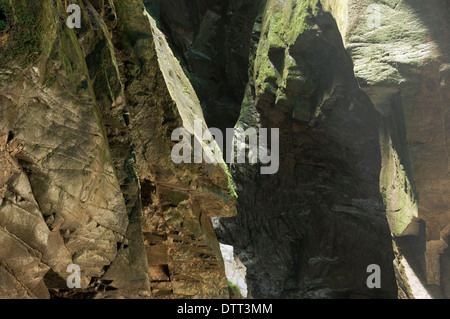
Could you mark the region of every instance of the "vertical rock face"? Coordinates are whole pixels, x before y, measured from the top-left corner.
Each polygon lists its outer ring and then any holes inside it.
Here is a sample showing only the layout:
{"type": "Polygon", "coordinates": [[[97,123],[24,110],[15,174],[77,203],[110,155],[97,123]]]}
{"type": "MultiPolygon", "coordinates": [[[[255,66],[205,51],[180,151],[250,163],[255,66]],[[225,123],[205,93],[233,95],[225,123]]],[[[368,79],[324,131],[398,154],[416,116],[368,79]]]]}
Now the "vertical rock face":
{"type": "Polygon", "coordinates": [[[387,208],[387,213],[392,232],[396,236],[399,247],[424,284],[432,291],[434,285],[436,297],[449,296],[448,259],[448,239],[450,218],[448,193],[449,187],[448,127],[450,102],[449,71],[450,10],[448,1],[422,1],[349,1],[349,23],[345,37],[349,51],[355,63],[355,72],[362,87],[366,91],[383,118],[381,132],[381,143],[383,159],[381,175],[381,189],[387,208]]]}
{"type": "Polygon", "coordinates": [[[153,20],[145,14],[142,1],[75,1],[81,8],[81,29],[71,29],[66,26],[66,1],[42,1],[29,4],[24,1],[1,0],[0,11],[6,18],[7,27],[1,29],[0,108],[0,162],[2,166],[0,181],[0,241],[6,248],[0,254],[1,298],[91,297],[102,298],[134,297],[166,297],[215,298],[228,296],[228,289],[219,247],[210,220],[210,216],[232,216],[235,210],[226,170],[221,163],[186,165],[175,165],[171,159],[171,132],[178,127],[185,127],[192,132],[193,118],[204,122],[200,105],[190,84],[153,20]],[[67,268],[72,263],[81,268],[81,289],[69,290],[66,284],[67,268]]]}
{"type": "Polygon", "coordinates": [[[66,24],[68,0],[0,0],[0,245],[0,298],[230,298],[240,294],[227,280],[217,235],[224,244],[233,245],[238,259],[232,254],[227,257],[233,266],[247,271],[248,295],[258,298],[381,298],[450,297],[450,237],[448,128],[450,101],[450,2],[446,0],[173,0],[70,0],[81,8],[81,27],[72,29],[66,24]],[[270,140],[269,148],[279,144],[279,168],[273,175],[262,175],[260,164],[232,164],[229,168],[221,161],[176,164],[173,159],[174,130],[183,127],[206,152],[210,152],[194,128],[194,121],[200,121],[202,127],[235,128],[235,137],[241,137],[247,128],[279,129],[279,139],[270,140]],[[68,288],[69,265],[80,267],[80,289],[68,288]],[[380,269],[380,289],[370,289],[370,269],[380,269]]]}
{"type": "Polygon", "coordinates": [[[245,0],[241,1],[229,0],[177,0],[173,1],[145,0],[144,2],[150,10],[158,18],[161,27],[171,41],[176,52],[183,63],[202,104],[208,126],[223,129],[233,127],[238,119],[245,87],[248,80],[248,62],[252,31],[255,18],[264,0],[245,0]]]}
{"type": "Polygon", "coordinates": [[[372,297],[395,298],[397,294],[392,262],[393,258],[389,229],[378,188],[380,164],[378,129],[380,119],[366,94],[360,90],[354,75],[351,58],[346,52],[338,27],[332,15],[324,10],[318,1],[268,1],[263,15],[260,40],[256,44],[249,83],[237,126],[244,129],[250,126],[280,128],[280,169],[275,175],[259,175],[259,168],[248,165],[233,165],[233,175],[237,186],[239,215],[235,218],[218,220],[217,227],[218,235],[227,243],[235,246],[238,256],[248,268],[249,289],[254,297],[281,297],[322,298],[372,297]],[[368,265],[376,264],[381,267],[381,289],[369,289],[366,284],[368,265]]]}

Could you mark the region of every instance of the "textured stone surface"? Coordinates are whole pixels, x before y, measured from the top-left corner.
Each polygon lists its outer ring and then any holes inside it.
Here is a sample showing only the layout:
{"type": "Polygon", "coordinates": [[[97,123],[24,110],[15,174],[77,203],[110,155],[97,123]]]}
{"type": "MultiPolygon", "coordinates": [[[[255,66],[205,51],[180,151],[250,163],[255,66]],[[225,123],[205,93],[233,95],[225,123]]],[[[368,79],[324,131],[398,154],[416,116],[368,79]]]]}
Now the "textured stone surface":
{"type": "Polygon", "coordinates": [[[0,0],[0,244],[0,298],[227,298],[240,296],[227,281],[217,235],[223,243],[230,244],[247,268],[249,296],[264,298],[439,298],[450,297],[450,230],[447,126],[450,95],[450,4],[448,0],[303,0],[73,0],[81,6],[82,28],[71,30],[65,25],[67,0],[0,0]],[[235,188],[224,163],[176,164],[171,160],[172,130],[184,126],[192,135],[194,120],[222,129],[235,126],[237,137],[248,127],[280,128],[280,169],[275,175],[260,175],[260,165],[234,164],[230,166],[235,188]],[[81,267],[81,289],[67,289],[67,265],[74,263],[81,267]],[[370,264],[380,264],[382,289],[367,289],[367,269],[370,264]]]}
{"type": "Polygon", "coordinates": [[[301,3],[269,1],[262,21],[260,41],[255,44],[255,56],[251,78],[243,105],[238,126],[245,128],[251,125],[280,129],[280,171],[274,175],[259,175],[258,168],[247,165],[234,165],[232,169],[238,192],[238,217],[231,219],[222,219],[217,231],[221,239],[235,247],[238,256],[248,268],[249,289],[254,297],[351,298],[395,298],[397,293],[392,262],[394,257],[383,204],[378,190],[380,163],[378,133],[379,117],[365,93],[360,90],[353,73],[352,62],[345,50],[337,24],[331,14],[322,10],[315,0],[301,3]],[[366,287],[367,267],[371,264],[381,265],[382,289],[372,290],[366,287]]]}
{"type": "Polygon", "coordinates": [[[347,48],[354,61],[356,74],[363,90],[367,92],[375,107],[382,115],[381,141],[383,161],[381,176],[381,188],[386,205],[392,234],[407,237],[399,243],[410,259],[410,263],[423,281],[423,285],[433,291],[439,291],[448,297],[448,267],[445,261],[448,254],[449,203],[448,152],[448,128],[450,100],[450,89],[448,84],[450,41],[450,13],[448,1],[349,1],[349,19],[345,35],[347,48]],[[376,6],[380,13],[380,27],[367,24],[368,15],[365,11],[369,5],[376,6]]]}
{"type": "Polygon", "coordinates": [[[226,168],[220,163],[197,165],[175,165],[169,156],[173,143],[169,137],[174,128],[187,126],[194,117],[204,122],[200,105],[190,84],[155,24],[146,14],[142,1],[109,1],[75,1],[82,9],[82,29],[69,29],[65,24],[65,1],[44,1],[29,6],[21,2],[1,1],[1,9],[7,14],[10,30],[2,33],[0,83],[0,162],[2,166],[0,181],[0,235],[7,248],[0,255],[1,286],[0,293],[1,298],[47,298],[51,295],[55,297],[94,298],[147,298],[153,296],[204,298],[228,297],[228,289],[218,243],[209,216],[232,216],[235,212],[235,203],[230,191],[226,168]],[[82,289],[69,290],[65,282],[68,264],[80,265],[82,289]],[[36,34],[30,34],[27,28],[36,28],[36,34]],[[22,44],[28,38],[29,46],[22,44]]]}
{"type": "Polygon", "coordinates": [[[262,0],[179,0],[164,1],[158,0],[143,0],[154,16],[158,17],[162,29],[170,40],[182,63],[200,99],[208,126],[222,129],[233,127],[239,117],[240,105],[248,78],[248,65],[251,36],[254,22],[259,9],[266,2],[262,0]]]}

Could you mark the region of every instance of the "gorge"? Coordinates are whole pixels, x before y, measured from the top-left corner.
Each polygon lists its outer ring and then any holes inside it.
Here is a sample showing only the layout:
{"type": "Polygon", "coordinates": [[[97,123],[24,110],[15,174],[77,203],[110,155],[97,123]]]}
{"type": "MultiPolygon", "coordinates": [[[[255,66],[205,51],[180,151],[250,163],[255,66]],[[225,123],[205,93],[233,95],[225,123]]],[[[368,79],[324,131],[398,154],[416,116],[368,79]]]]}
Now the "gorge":
{"type": "Polygon", "coordinates": [[[22,299],[139,299],[220,299],[239,298],[280,299],[390,298],[395,299],[450,298],[450,154],[450,0],[183,0],[0,0],[0,244],[0,298],[22,299]],[[181,145],[177,129],[185,130],[203,154],[217,155],[211,149],[222,149],[221,155],[198,161],[181,145]],[[253,128],[256,134],[279,131],[261,147],[252,149],[248,133],[253,128]],[[381,288],[367,287],[370,265],[378,265],[381,288]],[[69,265],[79,266],[79,288],[68,288],[69,265]],[[67,25],[69,4],[80,8],[79,25],[67,25]],[[203,132],[215,127],[227,140],[205,141],[203,132]],[[224,151],[233,134],[241,161],[224,151]],[[264,175],[263,169],[275,164],[278,169],[264,175]],[[177,151],[185,160],[173,161],[173,149],[177,151]],[[259,154],[266,162],[253,160],[259,154]]]}

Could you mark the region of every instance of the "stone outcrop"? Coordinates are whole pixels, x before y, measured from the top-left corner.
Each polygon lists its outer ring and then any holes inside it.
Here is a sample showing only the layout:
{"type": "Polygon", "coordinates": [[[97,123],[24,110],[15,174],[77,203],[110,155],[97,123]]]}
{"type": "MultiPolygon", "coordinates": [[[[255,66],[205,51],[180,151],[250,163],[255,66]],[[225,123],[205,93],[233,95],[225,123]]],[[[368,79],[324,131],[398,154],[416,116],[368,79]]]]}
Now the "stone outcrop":
{"type": "Polygon", "coordinates": [[[3,167],[0,182],[0,242],[7,247],[0,255],[1,298],[16,298],[78,297],[85,298],[222,298],[228,296],[228,287],[219,248],[211,223],[210,216],[232,216],[235,212],[235,204],[225,166],[221,163],[186,165],[175,165],[171,159],[171,132],[179,126],[192,131],[193,118],[204,122],[200,105],[193,89],[152,18],[146,15],[142,1],[73,1],[81,7],[81,29],[71,29],[66,26],[66,1],[38,1],[31,5],[21,1],[0,1],[0,8],[9,25],[1,31],[0,108],[0,161],[3,167]],[[72,263],[81,268],[81,289],[69,290],[66,284],[67,268],[72,263]]]}
{"type": "Polygon", "coordinates": [[[346,51],[335,18],[323,8],[334,4],[315,1],[269,1],[262,15],[262,24],[255,27],[255,32],[261,30],[259,42],[255,43],[250,80],[237,126],[244,129],[250,126],[280,128],[280,171],[273,175],[260,175],[255,166],[235,164],[232,168],[238,195],[238,217],[230,219],[220,219],[217,223],[218,236],[228,244],[234,245],[238,256],[248,268],[249,289],[254,297],[315,298],[396,298],[397,292],[392,262],[394,258],[388,225],[379,189],[380,154],[378,134],[380,119],[369,98],[359,87],[353,72],[352,60],[346,51]],[[381,266],[381,289],[369,289],[366,284],[367,269],[372,263],[381,266]]]}
{"type": "MultiPolygon", "coordinates": [[[[275,127],[286,123],[276,106],[281,105],[298,120],[305,122],[310,121],[309,127],[317,127],[317,121],[311,114],[327,105],[317,93],[328,90],[334,104],[332,90],[320,82],[328,75],[333,74],[334,64],[345,65],[343,54],[338,54],[321,60],[322,53],[316,53],[311,73],[305,72],[307,58],[303,55],[296,60],[291,52],[298,35],[309,29],[308,23],[304,24],[302,19],[311,19],[318,38],[324,38],[330,43],[325,31],[339,29],[346,50],[353,61],[357,85],[367,96],[381,117],[380,123],[375,119],[364,123],[378,126],[381,155],[380,188],[391,232],[395,239],[396,257],[394,265],[401,298],[414,298],[402,263],[406,262],[418,278],[412,278],[429,297],[448,297],[448,208],[447,200],[448,168],[447,131],[446,127],[448,103],[449,2],[436,0],[431,2],[411,1],[321,1],[322,10],[332,14],[337,26],[330,27],[317,22],[323,13],[314,10],[314,1],[306,1],[302,5],[294,5],[291,12],[291,1],[282,2],[288,8],[264,29],[255,55],[253,74],[243,106],[239,126],[260,124],[275,127]],[[304,68],[300,72],[291,66],[292,58],[304,68]],[[268,89],[272,98],[262,104],[260,100],[267,97],[268,89]],[[292,77],[302,86],[294,87],[292,77]],[[307,92],[296,96],[295,89],[307,92]],[[318,60],[328,67],[321,70],[318,60]],[[285,41],[278,42],[280,33],[285,41]],[[297,20],[289,25],[289,18],[297,20]]],[[[241,198],[238,208],[245,213],[232,222],[222,222],[225,228],[218,226],[219,233],[229,242],[235,242],[242,250],[242,255],[248,251],[252,265],[257,264],[255,273],[261,274],[263,266],[268,278],[280,274],[279,268],[286,270],[285,264],[292,264],[292,253],[285,253],[289,258],[276,260],[277,270],[268,267],[266,253],[244,246],[255,241],[252,236],[271,238],[264,231],[239,238],[231,235],[238,229],[252,229],[267,205],[255,210],[255,204],[241,198]],[[248,211],[258,211],[259,215],[244,217],[248,211]]],[[[245,176],[251,169],[239,169],[232,174],[247,194],[248,184],[239,182],[255,178],[245,176]]],[[[264,286],[267,281],[258,277],[249,283],[252,288],[264,286]]],[[[273,3],[269,1],[264,14],[273,16],[273,3]]],[[[280,186],[276,185],[267,194],[279,193],[280,186]]],[[[340,98],[348,98],[349,93],[337,93],[340,98]]],[[[327,52],[327,49],[317,48],[315,52],[327,52]]],[[[256,25],[254,33],[259,34],[260,26],[256,25]]],[[[272,209],[277,210],[279,206],[270,203],[272,209]]],[[[313,47],[312,43],[305,43],[304,47],[313,47]]],[[[348,77],[344,82],[348,85],[352,80],[348,77]]],[[[267,222],[275,229],[282,228],[267,222]]],[[[376,151],[371,157],[379,157],[376,151]]],[[[372,166],[372,174],[378,169],[372,166]]],[[[293,203],[290,199],[281,202],[293,203]]],[[[305,237],[297,234],[297,238],[305,237]]]]}
{"type": "Polygon", "coordinates": [[[346,46],[355,64],[355,73],[362,88],[369,96],[378,112],[383,116],[380,138],[382,152],[381,189],[387,208],[388,220],[400,250],[405,256],[415,271],[435,297],[449,297],[448,258],[448,249],[450,222],[448,193],[449,189],[448,128],[450,100],[449,74],[450,30],[450,13],[448,1],[437,0],[433,1],[348,1],[348,22],[345,35],[346,46]]]}

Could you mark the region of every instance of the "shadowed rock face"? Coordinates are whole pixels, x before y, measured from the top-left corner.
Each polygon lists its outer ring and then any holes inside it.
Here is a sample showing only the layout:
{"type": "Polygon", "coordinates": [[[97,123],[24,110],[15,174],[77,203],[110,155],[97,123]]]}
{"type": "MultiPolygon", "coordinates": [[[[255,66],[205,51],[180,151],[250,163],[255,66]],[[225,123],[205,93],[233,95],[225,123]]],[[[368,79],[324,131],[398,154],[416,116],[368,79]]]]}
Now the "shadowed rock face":
{"type": "MultiPolygon", "coordinates": [[[[300,132],[310,132],[327,155],[336,153],[322,147],[319,131],[336,138],[344,132],[339,122],[334,122],[323,130],[316,129],[327,121],[317,121],[317,109],[336,109],[329,105],[336,102],[332,92],[342,101],[344,96],[352,107],[343,118],[352,128],[356,127],[349,116],[355,105],[353,97],[372,112],[367,118],[360,117],[356,122],[361,122],[369,128],[361,131],[355,130],[349,140],[356,141],[355,136],[363,138],[379,133],[379,150],[368,156],[374,159],[381,158],[381,164],[373,162],[366,167],[373,179],[363,182],[358,176],[352,184],[376,187],[378,172],[380,177],[379,185],[386,214],[391,232],[396,240],[396,273],[400,295],[412,297],[400,260],[405,257],[420,279],[434,297],[448,296],[448,260],[447,171],[446,132],[445,125],[448,103],[447,84],[449,41],[449,3],[445,0],[426,3],[419,1],[340,1],[326,0],[320,2],[324,10],[332,14],[338,26],[324,23],[314,9],[308,11],[308,6],[315,7],[315,1],[304,1],[302,5],[288,1],[278,2],[286,6],[282,18],[273,11],[274,2],[269,1],[255,24],[251,39],[255,48],[250,47],[250,80],[245,94],[238,126],[244,128],[257,125],[284,128],[284,138],[287,134],[286,113],[292,113],[293,123],[310,124],[300,132]],[[328,55],[329,47],[344,47],[353,61],[355,75],[341,76],[341,83],[336,83],[336,73],[349,73],[352,68],[341,48],[328,55]],[[271,15],[278,16],[269,27],[261,24],[261,19],[271,15]],[[294,43],[299,37],[303,39],[303,53],[294,43]],[[344,43],[335,34],[330,41],[330,30],[339,31],[344,43]],[[316,34],[307,38],[311,33],[309,24],[315,24],[316,34]],[[355,77],[359,90],[352,88],[355,77]],[[317,21],[309,21],[308,13],[317,21]],[[327,43],[319,43],[315,36],[327,43]],[[381,117],[373,113],[373,106],[381,117]],[[273,41],[282,35],[282,41],[273,41]],[[309,58],[305,53],[309,47],[309,58]]],[[[240,190],[239,210],[243,213],[233,221],[216,222],[217,231],[225,242],[234,243],[242,248],[241,257],[256,267],[253,273],[249,267],[249,277],[254,276],[253,288],[259,290],[261,286],[271,286],[262,295],[279,295],[286,273],[297,273],[285,265],[293,265],[297,254],[304,249],[293,248],[287,239],[276,248],[289,250],[280,258],[274,258],[265,246],[283,234],[273,233],[274,229],[297,233],[299,239],[305,235],[297,229],[307,228],[301,216],[290,219],[286,226],[275,225],[266,218],[276,213],[262,213],[270,207],[272,211],[285,206],[291,207],[296,199],[284,198],[278,204],[266,201],[280,192],[281,187],[268,178],[266,184],[275,184],[265,191],[257,167],[238,168],[234,166],[233,176],[240,190]],[[271,225],[270,231],[260,230],[263,224],[271,225]],[[302,221],[300,226],[293,222],[296,218],[302,221]],[[252,248],[259,241],[260,250],[252,248]],[[259,234],[251,234],[255,228],[259,234]],[[274,276],[278,282],[270,281],[274,276]]],[[[180,38],[187,39],[177,32],[181,20],[184,29],[190,29],[190,39],[180,51],[189,66],[188,52],[195,46],[195,38],[201,36],[201,21],[208,21],[206,12],[216,12],[218,21],[221,11],[213,4],[206,8],[204,3],[187,8],[192,19],[180,16],[169,8],[175,2],[166,2],[166,6],[160,6],[161,18],[176,48],[180,48],[180,38]]],[[[280,183],[290,190],[297,189],[298,179],[292,169],[280,183]]],[[[300,157],[297,153],[302,146],[288,140],[294,150],[286,146],[280,152],[294,153],[292,163],[300,157]]],[[[204,64],[216,69],[223,64],[218,59],[204,64]]],[[[191,66],[190,71],[205,81],[206,75],[191,66]]],[[[351,159],[347,164],[353,169],[357,165],[351,159]]],[[[248,38],[243,36],[241,42],[246,48],[248,38]]],[[[211,32],[211,39],[221,38],[216,33],[211,32]]],[[[283,163],[279,174],[290,164],[283,163]]],[[[330,188],[343,182],[332,181],[330,188]]],[[[287,286],[298,280],[296,274],[287,286]]],[[[202,102],[209,100],[200,94],[202,102]]],[[[209,50],[198,49],[207,55],[209,50]]],[[[334,154],[329,160],[335,162],[334,154]]],[[[221,47],[216,43],[213,48],[221,47]]]]}
{"type": "Polygon", "coordinates": [[[219,237],[227,243],[234,245],[240,258],[248,268],[249,289],[254,297],[335,298],[372,297],[395,298],[397,294],[392,261],[393,257],[389,228],[378,187],[379,182],[380,158],[378,135],[379,117],[366,94],[359,89],[353,71],[352,62],[344,47],[338,28],[331,14],[323,11],[314,0],[300,9],[292,0],[280,5],[277,1],[269,1],[263,15],[260,40],[256,45],[251,78],[244,101],[238,127],[246,128],[250,125],[280,129],[280,171],[273,175],[260,175],[258,168],[247,165],[234,165],[232,172],[237,186],[239,214],[236,218],[218,220],[216,226],[219,237]],[[382,289],[370,289],[366,286],[367,266],[378,263],[382,270],[382,289]]]}
{"type": "Polygon", "coordinates": [[[65,1],[42,1],[29,6],[23,1],[11,2],[2,0],[0,8],[8,18],[8,29],[2,32],[0,82],[0,160],[2,167],[0,182],[0,242],[6,247],[0,254],[0,298],[46,298],[50,296],[80,298],[184,298],[211,298],[228,297],[228,288],[219,247],[211,223],[210,216],[232,216],[236,208],[228,188],[229,182],[225,169],[219,163],[198,165],[175,165],[171,159],[171,132],[178,127],[192,128],[193,118],[203,120],[202,112],[194,91],[153,20],[146,15],[142,1],[76,1],[82,12],[82,29],[69,29],[65,24],[65,1]],[[67,266],[76,263],[81,269],[81,289],[69,290],[66,284],[67,266]],[[30,28],[35,29],[37,34],[30,34],[30,28]]]}
{"type": "Polygon", "coordinates": [[[144,2],[151,12],[158,18],[161,27],[170,40],[194,87],[200,99],[208,126],[222,129],[234,127],[239,115],[241,103],[248,80],[248,66],[249,54],[253,25],[259,10],[265,1],[261,0],[246,0],[242,1],[228,0],[177,0],[173,1],[145,0],[144,2]]]}

